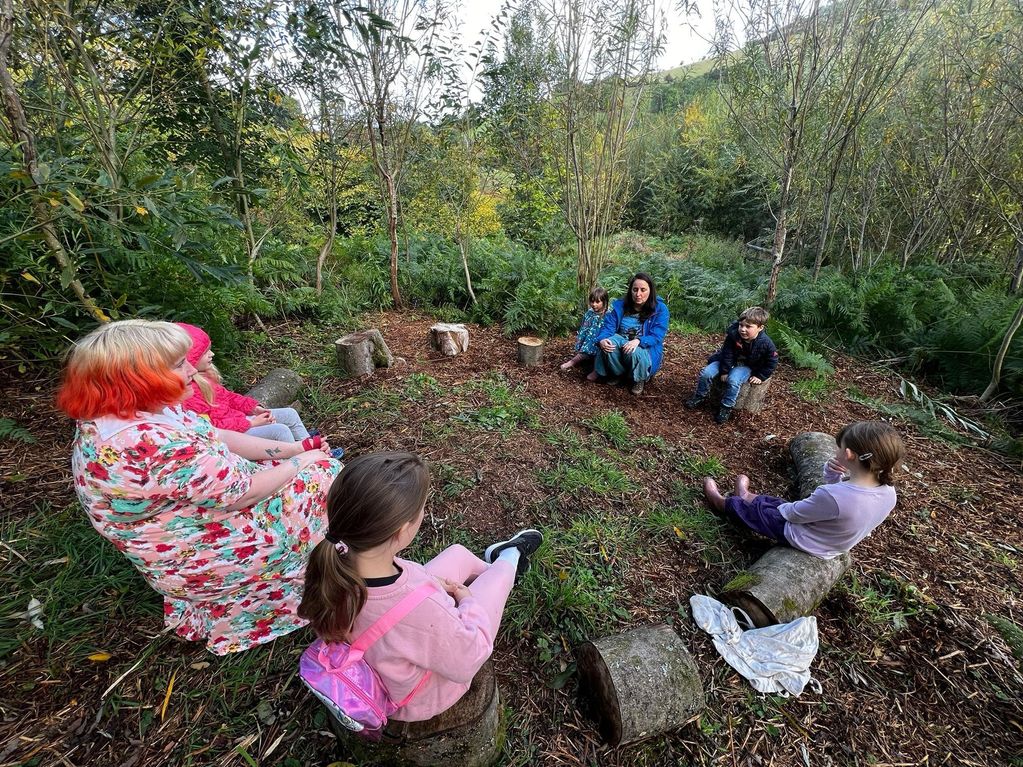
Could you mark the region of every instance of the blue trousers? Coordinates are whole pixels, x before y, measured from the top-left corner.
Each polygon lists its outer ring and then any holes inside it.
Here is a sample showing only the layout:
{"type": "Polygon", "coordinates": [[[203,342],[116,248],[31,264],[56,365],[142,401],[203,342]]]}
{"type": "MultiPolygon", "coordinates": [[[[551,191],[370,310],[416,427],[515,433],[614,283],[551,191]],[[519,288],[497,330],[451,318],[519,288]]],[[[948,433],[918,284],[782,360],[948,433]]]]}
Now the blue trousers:
{"type": "Polygon", "coordinates": [[[608,339],[616,346],[612,352],[606,352],[598,346],[597,355],[595,361],[595,370],[598,375],[617,377],[628,374],[634,382],[646,381],[650,378],[651,359],[649,350],[638,346],[631,354],[624,353],[621,347],[628,343],[628,339],[620,334],[616,334],[608,339]]]}
{"type": "MultiPolygon", "coordinates": [[[[721,401],[722,406],[729,407],[734,407],[742,385],[747,382],[751,375],[751,369],[746,366],[737,366],[732,368],[728,375],[728,380],[723,383],[725,389],[721,401]]],[[[710,362],[701,372],[695,396],[702,397],[707,396],[715,379],[719,377],[720,367],[718,361],[710,362]]]]}

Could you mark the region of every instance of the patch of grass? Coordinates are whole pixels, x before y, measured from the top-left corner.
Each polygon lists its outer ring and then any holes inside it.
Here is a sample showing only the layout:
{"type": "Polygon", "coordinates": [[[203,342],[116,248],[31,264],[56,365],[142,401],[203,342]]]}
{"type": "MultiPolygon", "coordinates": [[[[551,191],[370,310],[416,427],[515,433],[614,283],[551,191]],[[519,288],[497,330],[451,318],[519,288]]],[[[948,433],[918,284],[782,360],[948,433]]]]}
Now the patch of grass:
{"type": "Polygon", "coordinates": [[[812,403],[821,403],[838,389],[838,384],[828,376],[818,375],[812,378],[802,379],[791,384],[791,389],[804,401],[812,403]]]}
{"type": "Polygon", "coordinates": [[[454,467],[449,464],[441,463],[434,463],[431,467],[433,471],[435,485],[439,490],[440,495],[445,498],[456,498],[480,483],[480,475],[475,472],[469,474],[460,472],[454,467]]]}
{"type": "Polygon", "coordinates": [[[443,388],[435,378],[429,375],[423,373],[415,372],[408,376],[405,380],[403,391],[405,398],[415,401],[422,401],[428,396],[435,396],[443,393],[443,388]]]}
{"type": "Polygon", "coordinates": [[[896,634],[908,628],[908,618],[936,609],[933,602],[913,584],[903,580],[882,574],[877,575],[873,583],[854,574],[847,585],[839,584],[838,588],[844,588],[853,599],[868,621],[876,627],[883,636],[896,634]]]}
{"type": "Polygon", "coordinates": [[[732,552],[726,536],[727,525],[707,509],[698,504],[692,503],[684,505],[658,506],[648,514],[640,518],[641,525],[655,536],[682,541],[688,547],[692,548],[707,564],[718,565],[724,564],[732,558],[732,552]]]}
{"type": "Polygon", "coordinates": [[[721,459],[715,456],[710,456],[702,457],[694,455],[683,455],[675,462],[680,470],[694,477],[701,477],[708,476],[719,477],[725,474],[726,469],[721,459]]]}
{"type": "Polygon", "coordinates": [[[863,393],[856,387],[850,386],[846,391],[847,399],[871,408],[882,414],[914,424],[925,436],[954,445],[970,444],[970,440],[963,435],[955,431],[924,408],[908,404],[898,403],[886,403],[863,393]]]}
{"type": "Polygon", "coordinates": [[[702,335],[703,331],[700,327],[686,320],[681,320],[671,319],[669,322],[669,332],[682,336],[702,335]]]}
{"type": "Polygon", "coordinates": [[[612,410],[585,421],[583,423],[592,429],[600,433],[616,448],[623,449],[629,445],[630,428],[621,411],[612,410]]]}
{"type": "Polygon", "coordinates": [[[619,459],[609,454],[602,455],[588,449],[579,449],[560,456],[559,462],[550,470],[539,471],[539,478],[545,484],[562,492],[577,493],[584,490],[599,496],[619,496],[636,491],[638,487],[619,467],[619,459]]]}
{"type": "Polygon", "coordinates": [[[532,428],[538,425],[536,413],[539,409],[538,402],[523,394],[524,386],[512,388],[503,375],[492,375],[480,380],[472,382],[462,389],[469,392],[482,394],[486,399],[486,403],[464,410],[453,417],[455,421],[471,425],[484,430],[501,432],[507,434],[521,425],[532,428]]]}
{"type": "Polygon", "coordinates": [[[1012,621],[996,614],[987,613],[983,616],[987,621],[1001,636],[1012,652],[1017,661],[1023,663],[1023,629],[1012,621]]]}

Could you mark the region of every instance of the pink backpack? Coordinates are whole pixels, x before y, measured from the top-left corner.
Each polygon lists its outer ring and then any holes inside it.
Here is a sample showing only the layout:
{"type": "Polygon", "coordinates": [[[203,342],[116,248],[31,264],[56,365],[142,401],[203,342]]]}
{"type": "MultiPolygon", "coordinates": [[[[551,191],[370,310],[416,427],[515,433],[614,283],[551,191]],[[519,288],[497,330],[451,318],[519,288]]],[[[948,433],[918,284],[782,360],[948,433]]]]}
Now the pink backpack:
{"type": "Polygon", "coordinates": [[[370,740],[378,741],[389,716],[408,703],[418,693],[430,676],[429,670],[410,693],[400,702],[393,702],[375,670],[363,658],[365,652],[438,587],[430,583],[425,583],[405,597],[376,621],[349,645],[345,642],[328,642],[318,639],[305,650],[300,660],[300,675],[303,681],[342,725],[370,740]]]}

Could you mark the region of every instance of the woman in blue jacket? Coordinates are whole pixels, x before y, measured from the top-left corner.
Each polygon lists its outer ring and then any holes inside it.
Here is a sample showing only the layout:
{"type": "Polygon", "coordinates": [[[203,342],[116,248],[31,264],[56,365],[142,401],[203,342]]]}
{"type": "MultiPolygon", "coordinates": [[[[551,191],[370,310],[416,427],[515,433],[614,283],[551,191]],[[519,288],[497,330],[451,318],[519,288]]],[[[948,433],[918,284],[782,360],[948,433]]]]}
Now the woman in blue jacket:
{"type": "Polygon", "coordinates": [[[588,376],[588,380],[594,381],[601,377],[611,384],[626,376],[632,381],[631,393],[638,395],[642,393],[645,383],[660,368],[663,355],[663,342],[668,328],[669,312],[667,305],[657,297],[655,283],[646,273],[638,273],[630,280],[626,297],[614,301],[605,316],[601,330],[597,338],[598,352],[593,373],[588,376]]]}

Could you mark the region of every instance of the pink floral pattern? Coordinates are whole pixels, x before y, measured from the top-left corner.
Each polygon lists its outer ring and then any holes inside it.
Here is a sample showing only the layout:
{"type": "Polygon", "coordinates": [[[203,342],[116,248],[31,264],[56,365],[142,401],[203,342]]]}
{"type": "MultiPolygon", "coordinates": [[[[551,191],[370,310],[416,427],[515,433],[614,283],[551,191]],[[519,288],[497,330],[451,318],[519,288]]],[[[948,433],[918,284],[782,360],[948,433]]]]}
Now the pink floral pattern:
{"type": "Polygon", "coordinates": [[[241,651],[286,634],[306,624],[297,614],[307,557],[326,532],[326,494],[342,465],[335,460],[321,461],[306,468],[276,495],[238,512],[226,510],[248,491],[252,476],[261,466],[231,453],[207,420],[175,407],[131,421],[108,418],[79,422],[71,460],[77,493],[95,529],[121,551],[164,598],[165,623],[187,640],[206,640],[208,649],[219,655],[241,651]]]}

